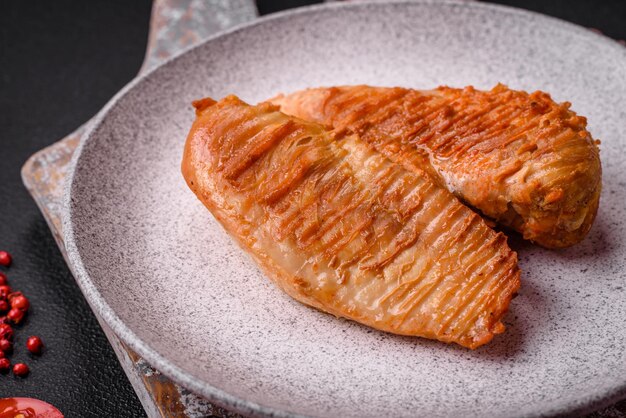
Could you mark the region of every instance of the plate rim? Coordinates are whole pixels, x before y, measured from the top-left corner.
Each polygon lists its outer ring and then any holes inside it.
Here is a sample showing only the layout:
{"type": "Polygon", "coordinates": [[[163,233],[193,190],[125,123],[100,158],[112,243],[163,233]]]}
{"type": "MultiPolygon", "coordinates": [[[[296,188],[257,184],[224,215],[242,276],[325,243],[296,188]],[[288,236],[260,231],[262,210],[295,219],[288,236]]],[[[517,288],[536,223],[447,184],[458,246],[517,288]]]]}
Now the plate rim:
{"type": "MultiPolygon", "coordinates": [[[[626,48],[611,38],[573,23],[537,12],[499,4],[456,0],[393,0],[389,1],[366,0],[355,2],[333,2],[302,7],[271,14],[217,33],[192,46],[188,47],[146,72],[137,76],[116,93],[89,123],[72,157],[63,189],[61,216],[63,238],[68,265],[78,285],[91,308],[113,331],[120,339],[150,364],[177,383],[221,406],[249,416],[294,417],[306,417],[293,412],[263,405],[234,395],[190,374],[159,353],[137,335],[115,312],[106,299],[97,289],[82,261],[82,257],[75,239],[72,212],[72,193],[74,189],[76,169],[86,144],[95,136],[110,112],[118,102],[146,79],[182,57],[218,39],[261,25],[298,15],[330,9],[347,9],[371,6],[387,7],[401,5],[419,5],[433,7],[450,6],[473,9],[480,9],[513,15],[522,18],[543,20],[546,24],[566,30],[611,47],[626,60],[626,48]]],[[[588,392],[576,400],[559,404],[557,399],[541,403],[546,409],[538,410],[530,416],[549,416],[587,413],[610,405],[626,398],[626,376],[609,389],[592,393],[588,392]]]]}

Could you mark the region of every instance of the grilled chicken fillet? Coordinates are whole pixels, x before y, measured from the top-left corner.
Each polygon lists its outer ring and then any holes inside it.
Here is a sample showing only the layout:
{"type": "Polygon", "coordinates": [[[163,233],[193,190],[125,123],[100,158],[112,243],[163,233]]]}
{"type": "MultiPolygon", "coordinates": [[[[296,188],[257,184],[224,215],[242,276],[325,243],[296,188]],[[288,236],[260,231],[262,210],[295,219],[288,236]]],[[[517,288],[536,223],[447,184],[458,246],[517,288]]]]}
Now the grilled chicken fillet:
{"type": "Polygon", "coordinates": [[[505,331],[501,319],[520,283],[516,255],[507,245],[505,236],[490,229],[481,218],[421,170],[409,170],[391,161],[353,135],[338,141],[321,125],[285,115],[269,103],[251,107],[232,95],[218,102],[208,99],[195,102],[197,117],[188,136],[182,164],[182,172],[190,188],[224,227],[255,260],[271,280],[296,300],[324,311],[393,333],[430,338],[474,348],[486,343],[496,334],[505,331]]]}
{"type": "Polygon", "coordinates": [[[601,190],[601,169],[598,146],[586,129],[586,119],[569,110],[569,103],[557,104],[544,92],[524,93],[499,85],[490,91],[478,91],[471,87],[460,89],[441,87],[431,91],[363,86],[353,86],[309,89],[273,99],[285,113],[327,125],[344,134],[355,134],[389,158],[412,170],[426,170],[442,185],[462,200],[498,222],[522,233],[525,238],[549,248],[567,247],[580,242],[590,229],[596,214],[601,190]]]}

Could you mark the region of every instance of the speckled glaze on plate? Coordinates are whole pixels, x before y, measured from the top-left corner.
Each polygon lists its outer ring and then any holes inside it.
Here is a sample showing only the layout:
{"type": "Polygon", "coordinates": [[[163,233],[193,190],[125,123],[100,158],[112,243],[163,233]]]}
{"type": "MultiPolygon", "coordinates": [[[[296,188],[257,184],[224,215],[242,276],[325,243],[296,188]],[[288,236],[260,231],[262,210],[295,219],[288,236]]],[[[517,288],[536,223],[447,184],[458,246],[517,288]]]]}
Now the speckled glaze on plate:
{"type": "Polygon", "coordinates": [[[231,409],[252,415],[375,416],[530,416],[585,412],[626,397],[626,124],[626,48],[582,28],[537,14],[484,4],[440,2],[335,4],[290,12],[263,19],[211,39],[131,83],[106,106],[76,154],[66,196],[65,237],[70,264],[90,304],[125,342],[161,371],[188,388],[231,409]],[[507,332],[476,351],[422,339],[394,336],[328,315],[297,303],[273,286],[226,234],[185,185],[179,169],[184,140],[194,116],[190,101],[205,96],[219,98],[232,92],[251,102],[309,86],[361,83],[429,88],[439,85],[491,87],[499,81],[519,89],[549,91],[557,101],[571,100],[574,110],[588,117],[590,131],[600,140],[605,184],[597,221],[584,243],[564,251],[547,251],[511,237],[511,245],[519,251],[523,285],[506,318],[507,332]]]}

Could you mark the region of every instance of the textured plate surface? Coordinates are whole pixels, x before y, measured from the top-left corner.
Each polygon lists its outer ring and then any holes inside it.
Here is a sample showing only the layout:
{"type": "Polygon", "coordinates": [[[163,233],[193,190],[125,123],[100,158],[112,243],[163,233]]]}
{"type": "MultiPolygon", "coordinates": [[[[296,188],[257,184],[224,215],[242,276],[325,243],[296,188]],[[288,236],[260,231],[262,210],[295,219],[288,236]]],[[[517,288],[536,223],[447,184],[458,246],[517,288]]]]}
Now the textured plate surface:
{"type": "Polygon", "coordinates": [[[622,103],[626,93],[626,50],[619,45],[579,27],[534,14],[489,5],[433,2],[397,4],[383,3],[333,5],[282,14],[213,38],[127,86],[105,109],[77,153],[66,197],[65,236],[70,263],[88,300],[124,341],[159,369],[192,390],[242,412],[336,416],[410,416],[536,415],[587,411],[626,396],[626,227],[624,202],[626,198],[626,111],[622,103]],[[574,110],[588,117],[590,131],[602,141],[604,187],[598,219],[585,242],[565,251],[547,251],[511,238],[511,245],[519,251],[523,283],[506,319],[507,332],[479,350],[473,351],[426,340],[388,335],[302,306],[275,288],[226,234],[185,185],[179,170],[184,139],[194,117],[190,101],[208,95],[217,99],[232,92],[251,102],[309,86],[361,83],[429,88],[439,85],[489,87],[500,81],[518,89],[549,91],[557,101],[571,100],[574,110]]]}

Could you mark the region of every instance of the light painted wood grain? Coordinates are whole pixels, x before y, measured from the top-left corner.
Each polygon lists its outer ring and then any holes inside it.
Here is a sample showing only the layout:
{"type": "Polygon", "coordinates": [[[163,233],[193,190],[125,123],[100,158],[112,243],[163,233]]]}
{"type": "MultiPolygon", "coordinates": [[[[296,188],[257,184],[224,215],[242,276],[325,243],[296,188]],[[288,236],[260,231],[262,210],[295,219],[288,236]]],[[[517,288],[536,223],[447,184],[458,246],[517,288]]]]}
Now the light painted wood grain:
{"type": "MultiPolygon", "coordinates": [[[[149,39],[145,60],[140,73],[148,70],[181,51],[220,31],[255,18],[257,13],[253,0],[156,0],[153,6],[149,39]]],[[[153,368],[118,338],[103,320],[96,315],[123,368],[149,417],[203,417],[207,416],[234,417],[238,415],[212,404],[176,384],[153,368]]],[[[71,134],[31,156],[22,168],[22,179],[43,214],[62,253],[66,258],[61,219],[64,184],[72,157],[90,122],[87,122],[71,134]]]]}

